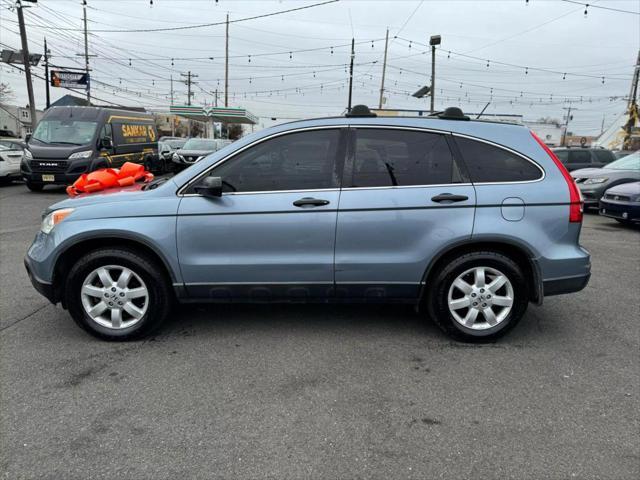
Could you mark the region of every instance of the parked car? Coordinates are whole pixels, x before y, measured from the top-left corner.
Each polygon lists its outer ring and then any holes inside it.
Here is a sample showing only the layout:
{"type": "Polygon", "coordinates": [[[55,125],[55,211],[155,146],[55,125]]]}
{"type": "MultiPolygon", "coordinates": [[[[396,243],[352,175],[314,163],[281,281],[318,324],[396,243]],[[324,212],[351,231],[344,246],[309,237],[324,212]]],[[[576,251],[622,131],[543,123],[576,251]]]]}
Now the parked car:
{"type": "Polygon", "coordinates": [[[602,168],[593,168],[576,170],[571,173],[579,187],[583,197],[586,207],[597,207],[600,200],[606,190],[614,186],[635,181],[640,180],[640,151],[615,161],[602,168]]]}
{"type": "Polygon", "coordinates": [[[140,337],[156,329],[168,316],[172,302],[387,302],[413,304],[456,339],[485,342],[503,335],[521,319],[530,301],[540,305],[544,297],[583,290],[590,277],[590,254],[579,245],[583,209],[577,186],[555,155],[525,126],[469,120],[457,107],[428,118],[377,118],[361,105],[346,118],[339,117],[292,122],[256,132],[201,160],[170,179],[160,179],[140,191],[90,195],[62,201],[46,209],[41,229],[24,259],[33,286],[53,303],[60,302],[82,328],[101,338],[116,340],[140,337]]]}
{"type": "Polygon", "coordinates": [[[33,191],[41,191],[45,185],[58,184],[67,185],[73,183],[81,174],[105,167],[119,167],[126,162],[140,163],[149,166],[157,155],[157,133],[153,116],[148,113],[98,107],[53,107],[47,110],[29,139],[25,157],[21,164],[21,172],[28,188],[33,191]]]}
{"type": "Polygon", "coordinates": [[[215,139],[189,138],[180,150],[176,152],[172,155],[172,159],[175,169],[179,171],[193,164],[202,158],[216,151],[220,148],[220,143],[215,139]]]}
{"type": "Polygon", "coordinates": [[[16,138],[0,138],[0,146],[4,146],[10,149],[11,150],[24,150],[26,147],[26,142],[16,138]]]}
{"type": "Polygon", "coordinates": [[[170,138],[163,141],[158,141],[158,154],[160,162],[162,163],[163,171],[173,169],[173,165],[172,160],[173,154],[179,150],[183,147],[187,140],[186,138],[180,139],[174,139],[170,138]]]}
{"type": "Polygon", "coordinates": [[[569,171],[585,168],[601,168],[617,159],[612,151],[602,148],[565,147],[554,148],[553,151],[563,164],[569,171]]]}
{"type": "Polygon", "coordinates": [[[0,184],[6,184],[11,182],[20,178],[20,165],[23,155],[23,149],[18,146],[11,146],[13,147],[6,146],[4,141],[0,141],[0,184]]]}
{"type": "Polygon", "coordinates": [[[599,202],[599,214],[616,219],[619,222],[625,224],[640,223],[640,182],[630,182],[613,187],[607,190],[599,202]]]}
{"type": "Polygon", "coordinates": [[[173,140],[180,141],[185,141],[186,139],[187,138],[172,136],[162,136],[158,138],[158,142],[165,142],[173,140]]]}

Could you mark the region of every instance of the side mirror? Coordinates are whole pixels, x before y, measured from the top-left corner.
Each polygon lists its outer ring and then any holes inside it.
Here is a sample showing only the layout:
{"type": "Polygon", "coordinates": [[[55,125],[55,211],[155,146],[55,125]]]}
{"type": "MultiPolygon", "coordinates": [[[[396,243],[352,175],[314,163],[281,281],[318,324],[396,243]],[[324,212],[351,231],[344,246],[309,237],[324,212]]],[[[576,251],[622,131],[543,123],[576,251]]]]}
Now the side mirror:
{"type": "Polygon", "coordinates": [[[101,147],[105,149],[109,149],[113,148],[113,143],[111,137],[103,137],[100,142],[101,147]]]}
{"type": "Polygon", "coordinates": [[[27,133],[25,137],[25,142],[29,142],[32,136],[32,134],[31,133],[27,133]]]}
{"type": "Polygon", "coordinates": [[[222,179],[219,177],[213,177],[209,176],[204,179],[201,183],[194,188],[195,192],[206,197],[221,197],[222,193],[222,179]]]}

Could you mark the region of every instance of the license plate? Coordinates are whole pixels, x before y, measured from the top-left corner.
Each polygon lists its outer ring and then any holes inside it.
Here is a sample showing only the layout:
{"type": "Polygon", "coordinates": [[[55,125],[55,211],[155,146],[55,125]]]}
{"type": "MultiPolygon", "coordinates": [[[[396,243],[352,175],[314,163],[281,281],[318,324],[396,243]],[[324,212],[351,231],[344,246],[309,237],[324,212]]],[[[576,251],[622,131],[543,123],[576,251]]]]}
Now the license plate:
{"type": "Polygon", "coordinates": [[[55,180],[55,175],[42,175],[42,181],[45,182],[54,182],[55,180]]]}

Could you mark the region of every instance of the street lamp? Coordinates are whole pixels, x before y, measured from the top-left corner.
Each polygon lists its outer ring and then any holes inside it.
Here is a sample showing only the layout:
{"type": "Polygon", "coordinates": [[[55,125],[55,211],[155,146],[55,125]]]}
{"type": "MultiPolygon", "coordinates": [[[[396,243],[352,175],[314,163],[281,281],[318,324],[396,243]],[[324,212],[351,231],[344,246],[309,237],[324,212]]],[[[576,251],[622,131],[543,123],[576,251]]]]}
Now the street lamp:
{"type": "Polygon", "coordinates": [[[432,114],[434,113],[435,87],[435,49],[436,45],[441,45],[441,35],[432,35],[430,39],[429,43],[431,47],[432,61],[431,78],[431,98],[430,109],[432,114]]]}

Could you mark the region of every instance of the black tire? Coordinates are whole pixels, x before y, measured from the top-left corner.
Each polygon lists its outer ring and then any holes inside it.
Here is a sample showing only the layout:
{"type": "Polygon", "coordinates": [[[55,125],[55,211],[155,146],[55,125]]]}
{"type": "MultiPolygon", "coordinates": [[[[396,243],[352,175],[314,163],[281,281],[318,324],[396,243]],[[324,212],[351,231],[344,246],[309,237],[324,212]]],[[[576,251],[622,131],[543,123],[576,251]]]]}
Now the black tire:
{"type": "Polygon", "coordinates": [[[44,186],[43,184],[39,183],[35,183],[27,181],[26,184],[27,187],[30,191],[35,192],[40,192],[43,190],[44,186]]]}
{"type": "Polygon", "coordinates": [[[65,298],[67,307],[74,321],[82,328],[94,336],[104,340],[115,341],[133,340],[143,338],[159,328],[169,315],[173,301],[173,296],[168,278],[162,268],[149,256],[137,250],[124,247],[103,248],[92,251],[81,257],[72,267],[67,277],[67,282],[65,286],[65,298]],[[83,283],[89,274],[101,266],[116,265],[128,268],[140,277],[147,286],[148,294],[148,309],[138,322],[129,327],[116,330],[99,324],[87,314],[82,304],[81,291],[83,283]]]}
{"type": "Polygon", "coordinates": [[[527,281],[518,264],[503,254],[489,251],[479,251],[466,254],[454,259],[448,264],[443,266],[429,283],[426,299],[427,312],[430,318],[448,335],[457,340],[468,342],[491,342],[504,335],[520,321],[526,311],[529,301],[529,291],[527,281]],[[472,329],[462,325],[457,321],[449,310],[448,301],[449,291],[453,282],[462,274],[469,269],[482,266],[497,270],[507,277],[511,284],[514,297],[511,310],[503,320],[495,326],[480,330],[472,329]]]}

